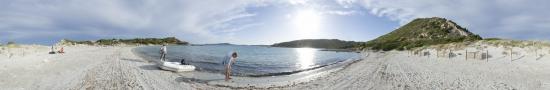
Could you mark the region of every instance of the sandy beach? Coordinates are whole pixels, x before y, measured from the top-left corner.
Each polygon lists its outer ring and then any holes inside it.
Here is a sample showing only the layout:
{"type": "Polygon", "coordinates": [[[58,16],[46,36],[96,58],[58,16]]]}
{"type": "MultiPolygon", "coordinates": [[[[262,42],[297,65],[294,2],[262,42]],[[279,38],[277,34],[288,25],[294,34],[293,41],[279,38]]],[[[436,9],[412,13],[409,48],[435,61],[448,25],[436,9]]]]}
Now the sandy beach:
{"type": "Polygon", "coordinates": [[[0,87],[6,89],[22,89],[26,90],[47,89],[162,89],[166,90],[177,89],[191,89],[202,88],[200,89],[217,88],[204,85],[198,85],[187,83],[175,80],[180,76],[171,72],[159,70],[155,65],[133,54],[131,50],[136,47],[102,47],[81,46],[77,47],[64,47],[67,53],[51,55],[47,54],[49,47],[37,47],[40,48],[46,48],[36,52],[44,52],[42,53],[35,53],[24,56],[15,56],[10,58],[4,57],[0,59],[2,69],[0,71],[1,75],[0,82],[0,87]]]}
{"type": "MultiPolygon", "coordinates": [[[[364,52],[364,58],[351,64],[315,74],[298,76],[304,78],[286,78],[286,76],[259,78],[236,77],[234,82],[223,82],[221,74],[211,73],[192,73],[186,72],[178,73],[161,70],[156,66],[156,62],[136,55],[132,50],[135,46],[100,47],[96,46],[77,46],[65,47],[66,54],[47,54],[49,47],[45,46],[23,46],[19,48],[3,49],[0,59],[0,88],[11,90],[61,89],[153,89],[170,90],[179,89],[187,90],[204,89],[208,90],[215,89],[274,89],[313,90],[324,90],[391,89],[490,89],[502,89],[545,90],[550,89],[550,69],[549,49],[545,48],[540,50],[540,56],[530,56],[529,51],[521,52],[511,61],[499,50],[505,50],[498,47],[490,49],[496,53],[488,60],[467,60],[461,56],[453,58],[445,58],[430,56],[411,55],[407,51],[375,52],[364,52]],[[202,74],[215,74],[214,77],[198,77],[202,74]],[[9,56],[10,52],[15,55],[9,56]]],[[[518,47],[518,51],[524,50],[518,47]]]]}

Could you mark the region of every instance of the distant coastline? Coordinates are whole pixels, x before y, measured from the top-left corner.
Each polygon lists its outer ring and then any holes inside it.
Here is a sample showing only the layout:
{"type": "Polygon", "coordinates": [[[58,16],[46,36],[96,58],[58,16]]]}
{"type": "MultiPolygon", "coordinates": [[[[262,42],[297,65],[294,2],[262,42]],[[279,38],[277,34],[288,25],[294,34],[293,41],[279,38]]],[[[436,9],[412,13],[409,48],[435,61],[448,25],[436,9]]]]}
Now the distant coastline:
{"type": "Polygon", "coordinates": [[[91,46],[98,45],[114,46],[119,45],[189,45],[189,42],[183,41],[178,39],[174,37],[167,37],[165,38],[144,38],[124,39],[114,39],[116,38],[110,39],[101,39],[94,41],[89,40],[87,41],[79,41],[67,39],[63,39],[55,45],[93,45],[91,46]]]}
{"type": "Polygon", "coordinates": [[[299,48],[316,48],[329,49],[331,50],[336,49],[340,50],[342,49],[346,49],[351,50],[362,43],[364,42],[346,41],[335,39],[303,39],[301,40],[297,40],[285,42],[277,43],[270,46],[273,47],[280,47],[299,48]]]}
{"type": "Polygon", "coordinates": [[[237,44],[225,43],[216,43],[212,44],[191,44],[191,46],[204,46],[217,45],[235,45],[237,44]]]}

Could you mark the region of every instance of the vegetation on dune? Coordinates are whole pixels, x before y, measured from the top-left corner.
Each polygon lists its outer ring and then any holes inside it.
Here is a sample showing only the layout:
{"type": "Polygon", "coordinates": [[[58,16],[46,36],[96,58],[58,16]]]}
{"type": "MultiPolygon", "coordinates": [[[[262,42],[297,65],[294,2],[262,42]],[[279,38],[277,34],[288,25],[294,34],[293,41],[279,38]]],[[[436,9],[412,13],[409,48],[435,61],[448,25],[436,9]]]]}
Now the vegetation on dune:
{"type": "Polygon", "coordinates": [[[518,40],[512,40],[500,39],[496,40],[492,39],[483,39],[485,40],[481,40],[481,42],[491,45],[498,46],[514,47],[518,47],[522,48],[531,46],[540,48],[541,47],[550,47],[550,43],[549,42],[539,41],[534,41],[518,40]]]}
{"type": "Polygon", "coordinates": [[[504,40],[500,38],[484,38],[483,40],[489,41],[498,40],[504,40]]]}
{"type": "Polygon", "coordinates": [[[8,45],[12,45],[17,44],[15,42],[11,41],[6,44],[8,45]]]}
{"type": "Polygon", "coordinates": [[[422,47],[416,48],[412,50],[420,50],[424,49],[431,48],[438,50],[454,49],[454,50],[467,48],[470,47],[474,47],[479,50],[482,50],[483,48],[487,48],[487,46],[501,47],[506,49],[510,49],[514,47],[521,48],[540,49],[541,49],[545,47],[550,47],[550,42],[542,41],[538,41],[518,40],[498,39],[485,39],[476,41],[468,42],[458,42],[443,44],[433,45],[422,47]]]}
{"type": "Polygon", "coordinates": [[[300,48],[304,47],[315,48],[336,49],[347,49],[355,47],[360,44],[361,44],[361,42],[347,41],[340,40],[336,39],[304,39],[302,40],[298,40],[286,42],[278,43],[272,45],[270,46],[277,47],[289,47],[300,48]]]}
{"type": "Polygon", "coordinates": [[[91,41],[75,41],[67,39],[64,39],[60,42],[65,42],[73,44],[81,44],[88,45],[92,45],[95,43],[91,41]]]}
{"type": "Polygon", "coordinates": [[[166,38],[144,38],[126,39],[101,39],[94,41],[77,41],[65,39],[60,42],[59,44],[66,45],[74,45],[78,44],[89,45],[117,45],[121,44],[132,45],[158,45],[167,44],[186,45],[190,43],[183,41],[182,41],[174,37],[168,37],[166,38]]]}
{"type": "Polygon", "coordinates": [[[379,37],[375,39],[362,44],[359,48],[364,49],[380,50],[387,51],[396,49],[399,50],[404,50],[430,45],[443,44],[455,42],[475,41],[483,39],[478,35],[476,35],[461,27],[457,25],[453,22],[449,20],[442,18],[435,17],[433,18],[422,18],[416,19],[405,25],[385,35],[379,37]]]}
{"type": "MultiPolygon", "coordinates": [[[[17,48],[20,46],[18,45],[14,42],[13,41],[9,41],[5,46],[9,48],[17,48]]],[[[0,44],[0,46],[1,46],[1,45],[0,44]]]]}

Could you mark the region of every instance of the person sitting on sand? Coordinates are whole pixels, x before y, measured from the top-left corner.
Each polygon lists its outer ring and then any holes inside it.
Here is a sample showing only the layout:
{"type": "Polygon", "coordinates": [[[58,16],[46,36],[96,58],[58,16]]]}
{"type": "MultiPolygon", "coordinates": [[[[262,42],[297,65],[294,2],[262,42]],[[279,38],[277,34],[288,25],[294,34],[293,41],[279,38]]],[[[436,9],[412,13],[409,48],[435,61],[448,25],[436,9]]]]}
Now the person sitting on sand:
{"type": "Polygon", "coordinates": [[[232,52],[231,54],[225,57],[222,63],[223,63],[225,68],[225,73],[224,71],[225,75],[225,81],[227,81],[231,79],[230,77],[231,73],[231,65],[236,61],[237,57],[238,56],[236,52],[232,52]]]}
{"type": "Polygon", "coordinates": [[[166,44],[165,46],[164,43],[160,49],[160,50],[161,58],[160,56],[161,61],[165,61],[167,52],[166,44]]]}
{"type": "Polygon", "coordinates": [[[62,46],[58,52],[59,53],[63,54],[64,52],[64,48],[62,46]]]}

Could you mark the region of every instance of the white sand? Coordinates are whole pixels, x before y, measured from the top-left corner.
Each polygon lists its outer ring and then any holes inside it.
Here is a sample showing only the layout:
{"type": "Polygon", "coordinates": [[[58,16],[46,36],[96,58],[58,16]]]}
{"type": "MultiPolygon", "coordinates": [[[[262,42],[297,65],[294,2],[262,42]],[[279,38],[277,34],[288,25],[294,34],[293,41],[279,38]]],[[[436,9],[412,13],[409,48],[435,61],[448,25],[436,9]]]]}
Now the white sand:
{"type": "MultiPolygon", "coordinates": [[[[539,56],[533,55],[534,51],[527,48],[514,48],[515,53],[512,60],[502,53],[508,49],[500,47],[489,47],[491,57],[488,62],[484,60],[467,60],[461,55],[451,58],[429,56],[417,56],[409,55],[406,51],[396,52],[376,53],[370,52],[369,56],[340,70],[316,75],[311,78],[281,82],[259,82],[267,78],[255,78],[235,77],[235,82],[222,82],[214,77],[198,77],[209,73],[193,73],[189,72],[177,73],[159,70],[155,63],[132,54],[132,47],[102,47],[82,46],[65,48],[66,54],[48,55],[49,47],[43,46],[37,46],[26,50],[14,50],[24,52],[26,55],[19,55],[9,58],[4,54],[0,54],[0,88],[9,90],[16,89],[102,89],[178,89],[186,90],[195,89],[281,89],[293,89],[300,90],[304,89],[323,90],[362,89],[479,89],[509,89],[544,90],[550,89],[550,57],[550,52],[549,48],[537,49],[539,56]],[[199,80],[207,78],[214,81],[199,80]]],[[[285,75],[274,79],[266,79],[281,81],[288,80],[285,75]]],[[[453,52],[461,52],[460,49],[453,52]]],[[[216,74],[212,76],[222,76],[216,74]]]]}
{"type": "Polygon", "coordinates": [[[216,87],[199,84],[197,85],[190,83],[186,83],[176,79],[181,76],[174,73],[160,70],[152,63],[146,61],[134,55],[131,50],[133,47],[101,47],[81,46],[77,47],[65,47],[66,54],[60,55],[62,54],[48,55],[49,47],[42,47],[46,49],[21,57],[16,57],[8,58],[4,57],[0,58],[0,74],[0,88],[9,90],[16,89],[34,90],[39,89],[63,90],[68,89],[160,89],[164,90],[181,89],[187,90],[199,88],[202,89],[224,89],[216,87]]]}
{"type": "MultiPolygon", "coordinates": [[[[404,89],[427,90],[435,89],[438,90],[444,89],[487,90],[510,90],[514,89],[525,90],[550,90],[550,58],[547,56],[550,55],[550,49],[547,48],[537,49],[536,50],[531,47],[513,47],[514,54],[510,61],[509,54],[501,54],[509,49],[505,47],[488,46],[488,49],[481,48],[479,51],[489,50],[492,57],[488,61],[485,59],[472,59],[466,60],[464,53],[465,49],[460,49],[452,52],[463,54],[453,58],[443,57],[435,57],[434,52],[438,52],[434,49],[428,49],[424,51],[431,51],[432,55],[426,56],[411,55],[406,51],[397,52],[395,51],[383,53],[370,53],[369,57],[364,58],[364,60],[351,65],[345,69],[334,73],[325,77],[309,83],[281,89],[297,89],[302,90],[306,89],[319,90],[363,89],[386,90],[404,89]]],[[[473,47],[483,47],[483,45],[478,46],[469,46],[469,52],[478,51],[473,47]]]]}

